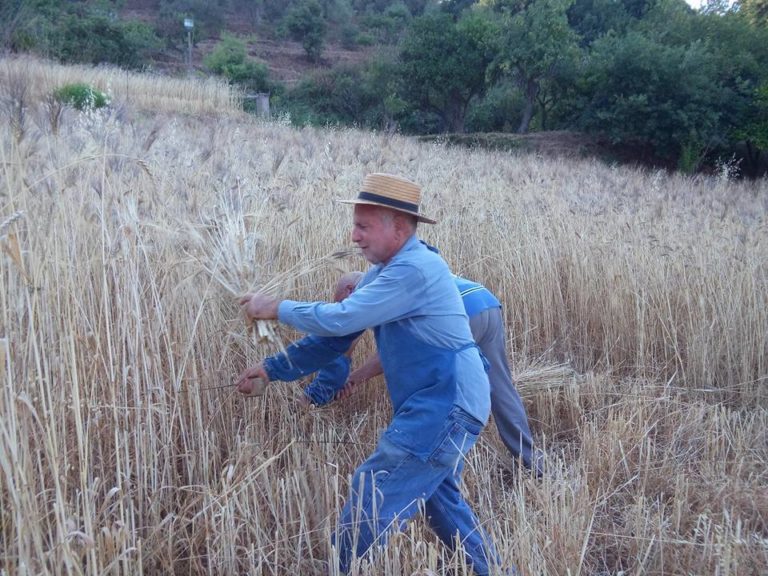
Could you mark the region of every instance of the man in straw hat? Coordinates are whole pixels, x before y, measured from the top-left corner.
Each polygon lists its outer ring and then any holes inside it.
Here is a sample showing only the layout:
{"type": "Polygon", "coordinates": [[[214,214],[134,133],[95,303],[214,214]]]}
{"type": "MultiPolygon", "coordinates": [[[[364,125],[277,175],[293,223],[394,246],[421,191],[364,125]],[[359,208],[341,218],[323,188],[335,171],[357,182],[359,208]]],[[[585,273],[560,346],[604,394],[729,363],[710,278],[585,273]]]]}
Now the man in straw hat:
{"type": "Polygon", "coordinates": [[[283,353],[243,370],[235,384],[241,393],[251,394],[254,379],[275,380],[281,366],[292,365],[295,377],[315,371],[345,351],[364,330],[372,327],[394,414],[372,454],[353,473],[350,490],[334,538],[342,573],[349,570],[353,556],[363,556],[373,545],[384,545],[389,532],[399,529],[423,507],[430,526],[447,546],[454,547],[457,535],[475,574],[485,575],[498,565],[498,557],[485,531],[459,490],[464,458],[476,441],[490,413],[489,383],[484,364],[472,336],[462,301],[450,270],[441,257],[417,239],[416,222],[436,223],[419,212],[421,189],[415,182],[389,174],[368,174],[356,199],[341,202],[354,204],[352,239],[372,266],[347,298],[338,303],[302,302],[275,299],[262,294],[249,294],[240,300],[245,314],[252,319],[277,319],[313,336],[293,344],[283,353]]]}

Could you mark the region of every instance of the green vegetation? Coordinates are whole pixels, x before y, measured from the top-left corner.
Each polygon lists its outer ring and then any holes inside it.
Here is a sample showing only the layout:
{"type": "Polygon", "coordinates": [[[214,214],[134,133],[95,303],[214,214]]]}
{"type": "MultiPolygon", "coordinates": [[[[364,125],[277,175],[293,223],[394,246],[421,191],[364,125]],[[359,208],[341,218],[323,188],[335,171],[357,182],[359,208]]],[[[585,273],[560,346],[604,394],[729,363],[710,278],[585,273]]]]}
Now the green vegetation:
{"type": "Polygon", "coordinates": [[[31,52],[63,62],[110,63],[133,70],[151,64],[160,50],[178,61],[187,53],[187,34],[181,22],[188,16],[196,22],[191,37],[208,70],[249,91],[271,92],[273,108],[298,123],[351,125],[414,134],[493,132],[579,131],[603,138],[653,165],[692,171],[715,168],[722,159],[738,155],[745,174],[761,174],[760,159],[765,156],[765,87],[768,83],[768,14],[766,0],[743,0],[734,8],[723,0],[711,0],[698,12],[681,0],[449,0],[441,3],[407,0],[160,0],[153,16],[140,22],[120,16],[139,1],[77,0],[64,3],[51,0],[18,0],[0,4],[0,42],[10,52],[31,52]],[[288,87],[268,77],[268,63],[249,58],[251,32],[261,40],[277,41],[288,37],[301,43],[313,70],[288,87]],[[330,68],[323,53],[340,48],[358,52],[353,61],[330,68]]]}
{"type": "Polygon", "coordinates": [[[321,58],[326,31],[326,23],[322,14],[322,8],[318,0],[300,0],[290,10],[286,16],[285,26],[292,38],[301,42],[306,53],[310,60],[317,62],[321,58]]]}
{"type": "Polygon", "coordinates": [[[104,107],[108,105],[110,100],[107,94],[98,90],[87,84],[81,83],[71,83],[54,90],[54,96],[56,100],[62,103],[70,105],[78,110],[95,109],[104,107]]]}
{"type": "Polygon", "coordinates": [[[146,65],[161,46],[158,36],[150,25],[136,21],[123,21],[117,18],[115,6],[110,2],[58,2],[51,0],[5,2],[0,5],[0,35],[5,47],[15,52],[31,52],[66,63],[79,63],[92,64],[111,63],[129,69],[139,69],[146,65]]]}
{"type": "Polygon", "coordinates": [[[230,83],[239,85],[249,92],[267,92],[271,88],[268,79],[268,70],[265,64],[248,57],[245,42],[231,35],[224,34],[221,41],[217,44],[213,51],[204,58],[204,64],[212,73],[226,77],[230,83]]]}
{"type": "Polygon", "coordinates": [[[576,42],[576,34],[570,27],[567,20],[566,11],[573,0],[539,0],[529,4],[523,9],[513,15],[505,14],[501,25],[502,41],[496,56],[496,66],[499,72],[513,77],[524,97],[525,104],[518,129],[519,133],[527,133],[534,114],[537,101],[550,86],[560,70],[573,68],[578,63],[580,56],[576,42]]]}
{"type": "Polygon", "coordinates": [[[457,22],[447,13],[437,13],[423,16],[415,20],[408,34],[401,45],[400,56],[402,83],[402,96],[414,108],[434,113],[440,116],[442,131],[463,132],[466,113],[471,100],[484,93],[486,86],[486,70],[490,63],[497,30],[493,22],[482,13],[469,14],[457,22]]]}

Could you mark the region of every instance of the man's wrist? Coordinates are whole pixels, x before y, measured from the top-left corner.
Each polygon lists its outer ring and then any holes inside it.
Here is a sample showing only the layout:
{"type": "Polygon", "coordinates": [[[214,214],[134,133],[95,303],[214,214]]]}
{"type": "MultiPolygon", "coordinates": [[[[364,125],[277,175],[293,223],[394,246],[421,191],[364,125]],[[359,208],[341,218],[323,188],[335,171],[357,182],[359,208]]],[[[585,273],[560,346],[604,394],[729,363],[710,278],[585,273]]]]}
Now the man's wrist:
{"type": "Polygon", "coordinates": [[[272,357],[266,357],[262,362],[262,367],[268,378],[270,382],[275,380],[274,369],[273,371],[271,364],[276,360],[272,357]]]}

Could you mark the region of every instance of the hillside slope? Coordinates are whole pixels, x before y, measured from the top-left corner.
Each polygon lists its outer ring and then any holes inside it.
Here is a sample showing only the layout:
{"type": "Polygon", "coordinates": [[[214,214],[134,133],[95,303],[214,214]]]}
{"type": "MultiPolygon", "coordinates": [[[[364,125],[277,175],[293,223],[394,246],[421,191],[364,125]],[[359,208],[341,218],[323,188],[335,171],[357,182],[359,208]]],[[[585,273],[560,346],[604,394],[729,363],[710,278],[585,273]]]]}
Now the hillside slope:
{"type": "MultiPolygon", "coordinates": [[[[316,63],[308,59],[304,50],[300,43],[278,35],[274,26],[267,24],[257,25],[237,12],[230,9],[224,12],[224,29],[245,39],[248,49],[249,55],[265,63],[269,70],[271,80],[289,86],[294,85],[304,77],[316,71],[326,70],[338,65],[360,63],[371,57],[378,49],[362,46],[353,50],[343,48],[331,35],[327,40],[320,60],[316,63]]],[[[126,0],[120,12],[121,16],[126,19],[134,19],[149,23],[157,22],[160,11],[160,0],[126,0]]],[[[177,46],[168,48],[158,57],[157,67],[172,73],[182,73],[186,66],[186,44],[180,41],[177,46]]],[[[193,67],[200,73],[206,73],[203,64],[203,59],[216,45],[218,38],[204,37],[195,40],[192,52],[193,67]]],[[[184,37],[180,27],[180,38],[184,37]]]]}

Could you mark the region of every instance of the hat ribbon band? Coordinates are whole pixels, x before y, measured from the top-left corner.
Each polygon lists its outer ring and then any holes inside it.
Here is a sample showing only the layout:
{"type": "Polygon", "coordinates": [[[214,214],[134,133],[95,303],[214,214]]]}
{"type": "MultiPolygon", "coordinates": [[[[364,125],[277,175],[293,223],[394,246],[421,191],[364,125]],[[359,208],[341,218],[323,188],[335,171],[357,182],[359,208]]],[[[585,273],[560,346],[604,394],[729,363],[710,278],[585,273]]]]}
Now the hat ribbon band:
{"type": "Polygon", "coordinates": [[[370,192],[361,191],[358,196],[359,200],[371,201],[394,208],[411,212],[418,213],[418,204],[398,200],[370,192]]]}

